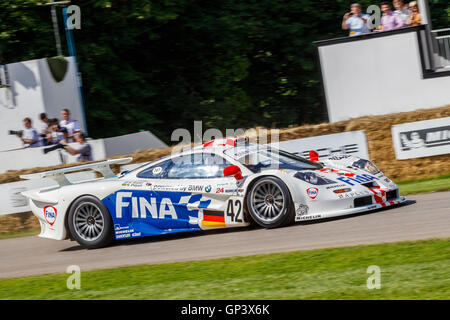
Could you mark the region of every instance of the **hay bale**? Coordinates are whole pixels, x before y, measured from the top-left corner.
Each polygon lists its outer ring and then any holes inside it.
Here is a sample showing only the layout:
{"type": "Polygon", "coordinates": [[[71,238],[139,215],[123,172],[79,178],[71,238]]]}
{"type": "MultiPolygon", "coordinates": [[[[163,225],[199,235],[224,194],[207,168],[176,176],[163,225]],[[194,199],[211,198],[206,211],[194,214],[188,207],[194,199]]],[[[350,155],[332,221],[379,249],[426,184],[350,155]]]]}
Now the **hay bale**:
{"type": "Polygon", "coordinates": [[[25,213],[12,214],[4,215],[0,215],[0,234],[16,233],[21,232],[36,230],[40,230],[40,225],[38,220],[30,211],[25,213]]]}

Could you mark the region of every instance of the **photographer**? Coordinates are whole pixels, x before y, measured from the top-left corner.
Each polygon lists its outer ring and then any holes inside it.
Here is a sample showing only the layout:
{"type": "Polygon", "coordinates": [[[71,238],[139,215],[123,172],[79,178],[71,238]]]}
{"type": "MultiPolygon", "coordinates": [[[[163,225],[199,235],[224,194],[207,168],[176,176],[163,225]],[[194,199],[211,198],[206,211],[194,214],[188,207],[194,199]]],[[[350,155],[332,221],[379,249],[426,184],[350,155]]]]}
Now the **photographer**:
{"type": "Polygon", "coordinates": [[[39,135],[37,131],[32,127],[32,123],[31,119],[27,117],[23,121],[25,129],[22,131],[11,131],[8,133],[13,134],[14,134],[18,136],[26,146],[32,148],[41,146],[41,143],[39,135]]]}
{"type": "Polygon", "coordinates": [[[64,149],[72,155],[79,155],[76,160],[80,162],[85,161],[93,161],[92,154],[91,144],[87,143],[83,132],[82,133],[81,131],[74,134],[75,141],[79,143],[81,147],[79,149],[75,149],[68,145],[66,141],[61,141],[60,144],[64,146],[64,149]]]}
{"type": "Polygon", "coordinates": [[[49,119],[46,114],[47,113],[41,113],[40,116],[41,123],[38,125],[39,131],[38,133],[41,138],[42,144],[44,146],[46,146],[50,144],[50,143],[48,140],[48,138],[51,133],[51,132],[49,129],[50,120],[49,119]]]}
{"type": "Polygon", "coordinates": [[[57,144],[64,140],[67,141],[67,130],[64,128],[60,127],[58,119],[54,118],[54,119],[49,120],[49,125],[48,129],[49,131],[48,140],[49,144],[57,144]]]}
{"type": "Polygon", "coordinates": [[[61,112],[61,116],[63,120],[61,120],[59,124],[61,128],[65,128],[67,131],[67,141],[69,142],[73,142],[74,136],[76,133],[81,131],[80,125],[79,125],[78,121],[71,118],[70,115],[70,111],[67,109],[62,109],[61,112]]]}

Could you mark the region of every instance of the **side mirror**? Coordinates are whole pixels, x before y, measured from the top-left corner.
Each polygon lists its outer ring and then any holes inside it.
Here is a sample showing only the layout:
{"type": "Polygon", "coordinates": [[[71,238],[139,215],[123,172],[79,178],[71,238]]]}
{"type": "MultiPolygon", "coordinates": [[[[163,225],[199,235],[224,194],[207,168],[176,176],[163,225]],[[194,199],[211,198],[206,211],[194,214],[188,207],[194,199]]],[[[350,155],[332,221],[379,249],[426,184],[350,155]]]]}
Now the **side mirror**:
{"type": "Polygon", "coordinates": [[[223,171],[224,176],[226,177],[230,176],[234,176],[236,180],[240,180],[243,179],[242,173],[240,168],[239,167],[235,165],[230,165],[232,166],[225,167],[223,171]]]}
{"type": "Polygon", "coordinates": [[[319,156],[317,152],[313,150],[311,150],[310,149],[309,154],[310,161],[314,162],[318,162],[319,158],[319,156]]]}

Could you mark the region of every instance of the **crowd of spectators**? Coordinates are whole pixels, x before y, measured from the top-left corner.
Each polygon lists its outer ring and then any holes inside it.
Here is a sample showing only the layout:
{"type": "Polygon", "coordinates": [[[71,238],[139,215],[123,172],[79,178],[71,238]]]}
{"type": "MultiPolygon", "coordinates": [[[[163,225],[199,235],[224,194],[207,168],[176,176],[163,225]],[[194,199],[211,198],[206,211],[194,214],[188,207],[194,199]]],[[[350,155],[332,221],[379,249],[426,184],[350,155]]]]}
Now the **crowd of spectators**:
{"type": "Polygon", "coordinates": [[[40,122],[36,129],[33,127],[31,119],[27,117],[23,121],[25,130],[14,132],[22,141],[27,148],[32,148],[44,146],[52,146],[59,145],[72,155],[78,155],[77,160],[80,161],[92,160],[92,152],[90,144],[86,140],[85,134],[81,130],[81,128],[77,120],[71,118],[69,109],[62,109],[60,114],[62,119],[53,118],[49,119],[46,113],[40,113],[40,122]],[[70,146],[67,144],[73,142],[77,142],[79,147],[70,146]]]}
{"type": "Polygon", "coordinates": [[[351,4],[350,11],[343,16],[342,25],[342,30],[349,30],[349,35],[353,36],[375,32],[381,32],[409,26],[416,26],[421,24],[421,15],[418,9],[418,5],[416,1],[412,1],[407,4],[405,4],[403,0],[394,0],[393,5],[396,10],[392,11],[391,2],[383,2],[379,5],[382,13],[379,26],[372,27],[370,21],[371,16],[367,14],[363,14],[361,5],[357,3],[351,4]]]}

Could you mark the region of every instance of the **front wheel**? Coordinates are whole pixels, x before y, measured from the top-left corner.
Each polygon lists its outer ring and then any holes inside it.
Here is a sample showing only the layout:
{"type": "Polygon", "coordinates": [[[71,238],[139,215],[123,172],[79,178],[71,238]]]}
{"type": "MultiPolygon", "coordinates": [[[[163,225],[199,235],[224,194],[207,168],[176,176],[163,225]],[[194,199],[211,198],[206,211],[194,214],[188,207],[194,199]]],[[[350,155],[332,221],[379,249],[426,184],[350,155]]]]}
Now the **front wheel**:
{"type": "Polygon", "coordinates": [[[82,196],[73,203],[70,209],[68,217],[68,223],[69,229],[72,235],[79,244],[89,248],[99,248],[108,245],[113,239],[112,219],[107,209],[103,203],[95,197],[89,196],[82,196]]]}
{"type": "Polygon", "coordinates": [[[259,225],[266,228],[274,228],[289,224],[294,221],[295,212],[290,193],[285,183],[278,178],[269,176],[258,179],[251,187],[246,199],[247,208],[253,220],[259,225]]]}

